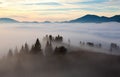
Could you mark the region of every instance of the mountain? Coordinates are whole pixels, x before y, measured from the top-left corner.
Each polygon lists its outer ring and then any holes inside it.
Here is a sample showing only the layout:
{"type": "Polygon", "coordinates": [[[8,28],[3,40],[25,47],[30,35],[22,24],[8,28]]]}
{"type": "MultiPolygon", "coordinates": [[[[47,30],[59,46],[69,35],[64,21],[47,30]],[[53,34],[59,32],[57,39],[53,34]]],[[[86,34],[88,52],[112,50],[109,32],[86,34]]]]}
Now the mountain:
{"type": "Polygon", "coordinates": [[[45,21],[42,23],[52,23],[49,21],[45,21]]]}
{"type": "MultiPolygon", "coordinates": [[[[73,20],[61,22],[64,23],[96,23],[109,22],[119,22],[120,24],[120,15],[116,15],[112,17],[99,16],[95,15],[87,14],[89,15],[86,15],[84,16],[73,20]]],[[[9,18],[0,18],[0,23],[20,23],[19,21],[9,18]]],[[[36,21],[30,22],[26,21],[26,22],[20,22],[22,23],[40,23],[36,21]]],[[[42,22],[45,23],[52,23],[48,21],[44,21],[46,22],[42,22]]]]}
{"type": "Polygon", "coordinates": [[[17,23],[19,22],[15,20],[10,18],[0,18],[0,23],[17,23]]]}
{"type": "Polygon", "coordinates": [[[112,17],[109,19],[112,21],[120,22],[120,15],[116,15],[112,17]]]}
{"type": "Polygon", "coordinates": [[[28,21],[24,21],[20,23],[40,23],[36,21],[30,21],[32,22],[28,21]]]}
{"type": "Polygon", "coordinates": [[[109,22],[120,22],[120,15],[116,15],[112,17],[108,17],[102,16],[101,17],[96,15],[92,15],[88,14],[89,15],[86,15],[80,18],[74,20],[68,21],[71,23],[96,23],[109,22]]]}

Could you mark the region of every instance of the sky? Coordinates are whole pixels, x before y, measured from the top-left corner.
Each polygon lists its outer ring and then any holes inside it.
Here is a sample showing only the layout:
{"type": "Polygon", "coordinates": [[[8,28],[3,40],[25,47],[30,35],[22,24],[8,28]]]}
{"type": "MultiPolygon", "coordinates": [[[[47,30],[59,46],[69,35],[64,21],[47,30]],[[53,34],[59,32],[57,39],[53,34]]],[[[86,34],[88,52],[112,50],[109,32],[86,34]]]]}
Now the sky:
{"type": "Polygon", "coordinates": [[[95,15],[111,17],[111,16],[118,15],[120,14],[120,0],[0,0],[0,18],[7,17],[7,18],[11,18],[15,19],[19,21],[37,21],[41,22],[46,21],[65,21],[75,19],[83,16],[87,14],[95,14],[95,15]]]}

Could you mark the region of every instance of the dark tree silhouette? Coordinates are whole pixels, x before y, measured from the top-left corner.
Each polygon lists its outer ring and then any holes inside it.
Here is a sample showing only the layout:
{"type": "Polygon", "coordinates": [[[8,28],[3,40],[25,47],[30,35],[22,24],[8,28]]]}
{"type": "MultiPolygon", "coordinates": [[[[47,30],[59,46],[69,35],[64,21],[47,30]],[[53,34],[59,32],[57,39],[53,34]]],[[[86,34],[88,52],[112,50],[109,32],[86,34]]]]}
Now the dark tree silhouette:
{"type": "Polygon", "coordinates": [[[49,35],[49,40],[52,41],[53,41],[53,39],[52,35],[49,35]]]}
{"type": "Polygon", "coordinates": [[[32,53],[34,50],[35,46],[33,45],[32,45],[30,53],[32,53]]]}
{"type": "Polygon", "coordinates": [[[22,54],[23,55],[25,51],[25,47],[23,45],[20,50],[20,54],[22,54]]]}
{"type": "Polygon", "coordinates": [[[63,37],[59,35],[55,37],[55,41],[58,42],[63,42],[63,37]]]}
{"type": "Polygon", "coordinates": [[[25,53],[29,53],[29,47],[27,43],[25,43],[25,53]]]}
{"type": "Polygon", "coordinates": [[[94,47],[94,43],[90,42],[87,42],[87,45],[93,47],[94,47]]]}
{"type": "Polygon", "coordinates": [[[67,49],[63,46],[59,47],[60,48],[57,47],[55,48],[54,53],[56,55],[65,55],[67,53],[67,49]]]}
{"type": "Polygon", "coordinates": [[[110,51],[113,51],[113,49],[118,50],[119,48],[119,46],[115,43],[111,43],[110,47],[110,51]]]}
{"type": "Polygon", "coordinates": [[[12,57],[13,55],[13,53],[11,49],[9,49],[8,56],[8,57],[12,57]]]}
{"type": "Polygon", "coordinates": [[[35,45],[33,45],[31,49],[31,53],[36,54],[40,52],[41,50],[41,45],[39,39],[37,38],[35,45]]]}
{"type": "Polygon", "coordinates": [[[37,51],[41,51],[41,45],[39,39],[37,39],[35,45],[35,50],[37,51]]]}
{"type": "Polygon", "coordinates": [[[53,54],[53,50],[51,42],[48,42],[48,40],[45,47],[45,51],[44,51],[46,56],[49,56],[53,54]]]}

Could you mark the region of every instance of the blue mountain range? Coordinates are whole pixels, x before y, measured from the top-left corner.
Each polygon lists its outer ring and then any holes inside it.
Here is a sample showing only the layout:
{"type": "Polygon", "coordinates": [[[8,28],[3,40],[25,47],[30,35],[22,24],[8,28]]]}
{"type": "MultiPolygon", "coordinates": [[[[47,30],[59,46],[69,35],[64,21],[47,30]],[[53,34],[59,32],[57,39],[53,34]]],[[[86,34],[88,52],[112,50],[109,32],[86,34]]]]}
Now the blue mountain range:
{"type": "Polygon", "coordinates": [[[0,18],[0,23],[18,23],[19,21],[9,18],[0,18]]]}
{"type": "Polygon", "coordinates": [[[69,21],[67,22],[74,23],[96,23],[109,22],[120,22],[120,15],[116,15],[112,17],[108,17],[102,16],[93,15],[87,14],[89,15],[86,15],[82,17],[78,18],[74,20],[69,21]]]}
{"type": "MultiPolygon", "coordinates": [[[[109,22],[119,22],[120,24],[120,15],[116,15],[112,17],[99,16],[95,15],[87,14],[89,15],[86,15],[82,17],[72,20],[68,21],[65,21],[65,23],[96,23],[109,22]]],[[[21,23],[19,21],[9,18],[0,18],[0,23],[21,23]]],[[[36,21],[32,22],[30,23],[36,23],[34,22],[36,21]]],[[[48,20],[47,23],[49,22],[50,23],[48,20]]],[[[40,22],[35,22],[38,23],[40,22]]],[[[45,21],[44,23],[46,23],[45,21]]],[[[23,23],[24,23],[24,22],[23,21],[23,23]]],[[[28,23],[28,22],[27,21],[27,23],[28,23]]]]}

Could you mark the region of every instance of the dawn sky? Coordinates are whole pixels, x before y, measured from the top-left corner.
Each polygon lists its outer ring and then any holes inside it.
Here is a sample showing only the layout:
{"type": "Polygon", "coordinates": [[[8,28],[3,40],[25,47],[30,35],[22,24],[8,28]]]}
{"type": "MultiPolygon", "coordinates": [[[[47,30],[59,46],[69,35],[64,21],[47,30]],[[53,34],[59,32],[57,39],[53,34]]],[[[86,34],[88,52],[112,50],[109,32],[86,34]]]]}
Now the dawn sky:
{"type": "Polygon", "coordinates": [[[101,16],[106,16],[110,17],[111,16],[120,14],[120,0],[0,0],[0,18],[5,17],[7,17],[15,19],[19,21],[50,21],[64,21],[78,18],[84,15],[89,14],[93,14],[101,16]]]}

